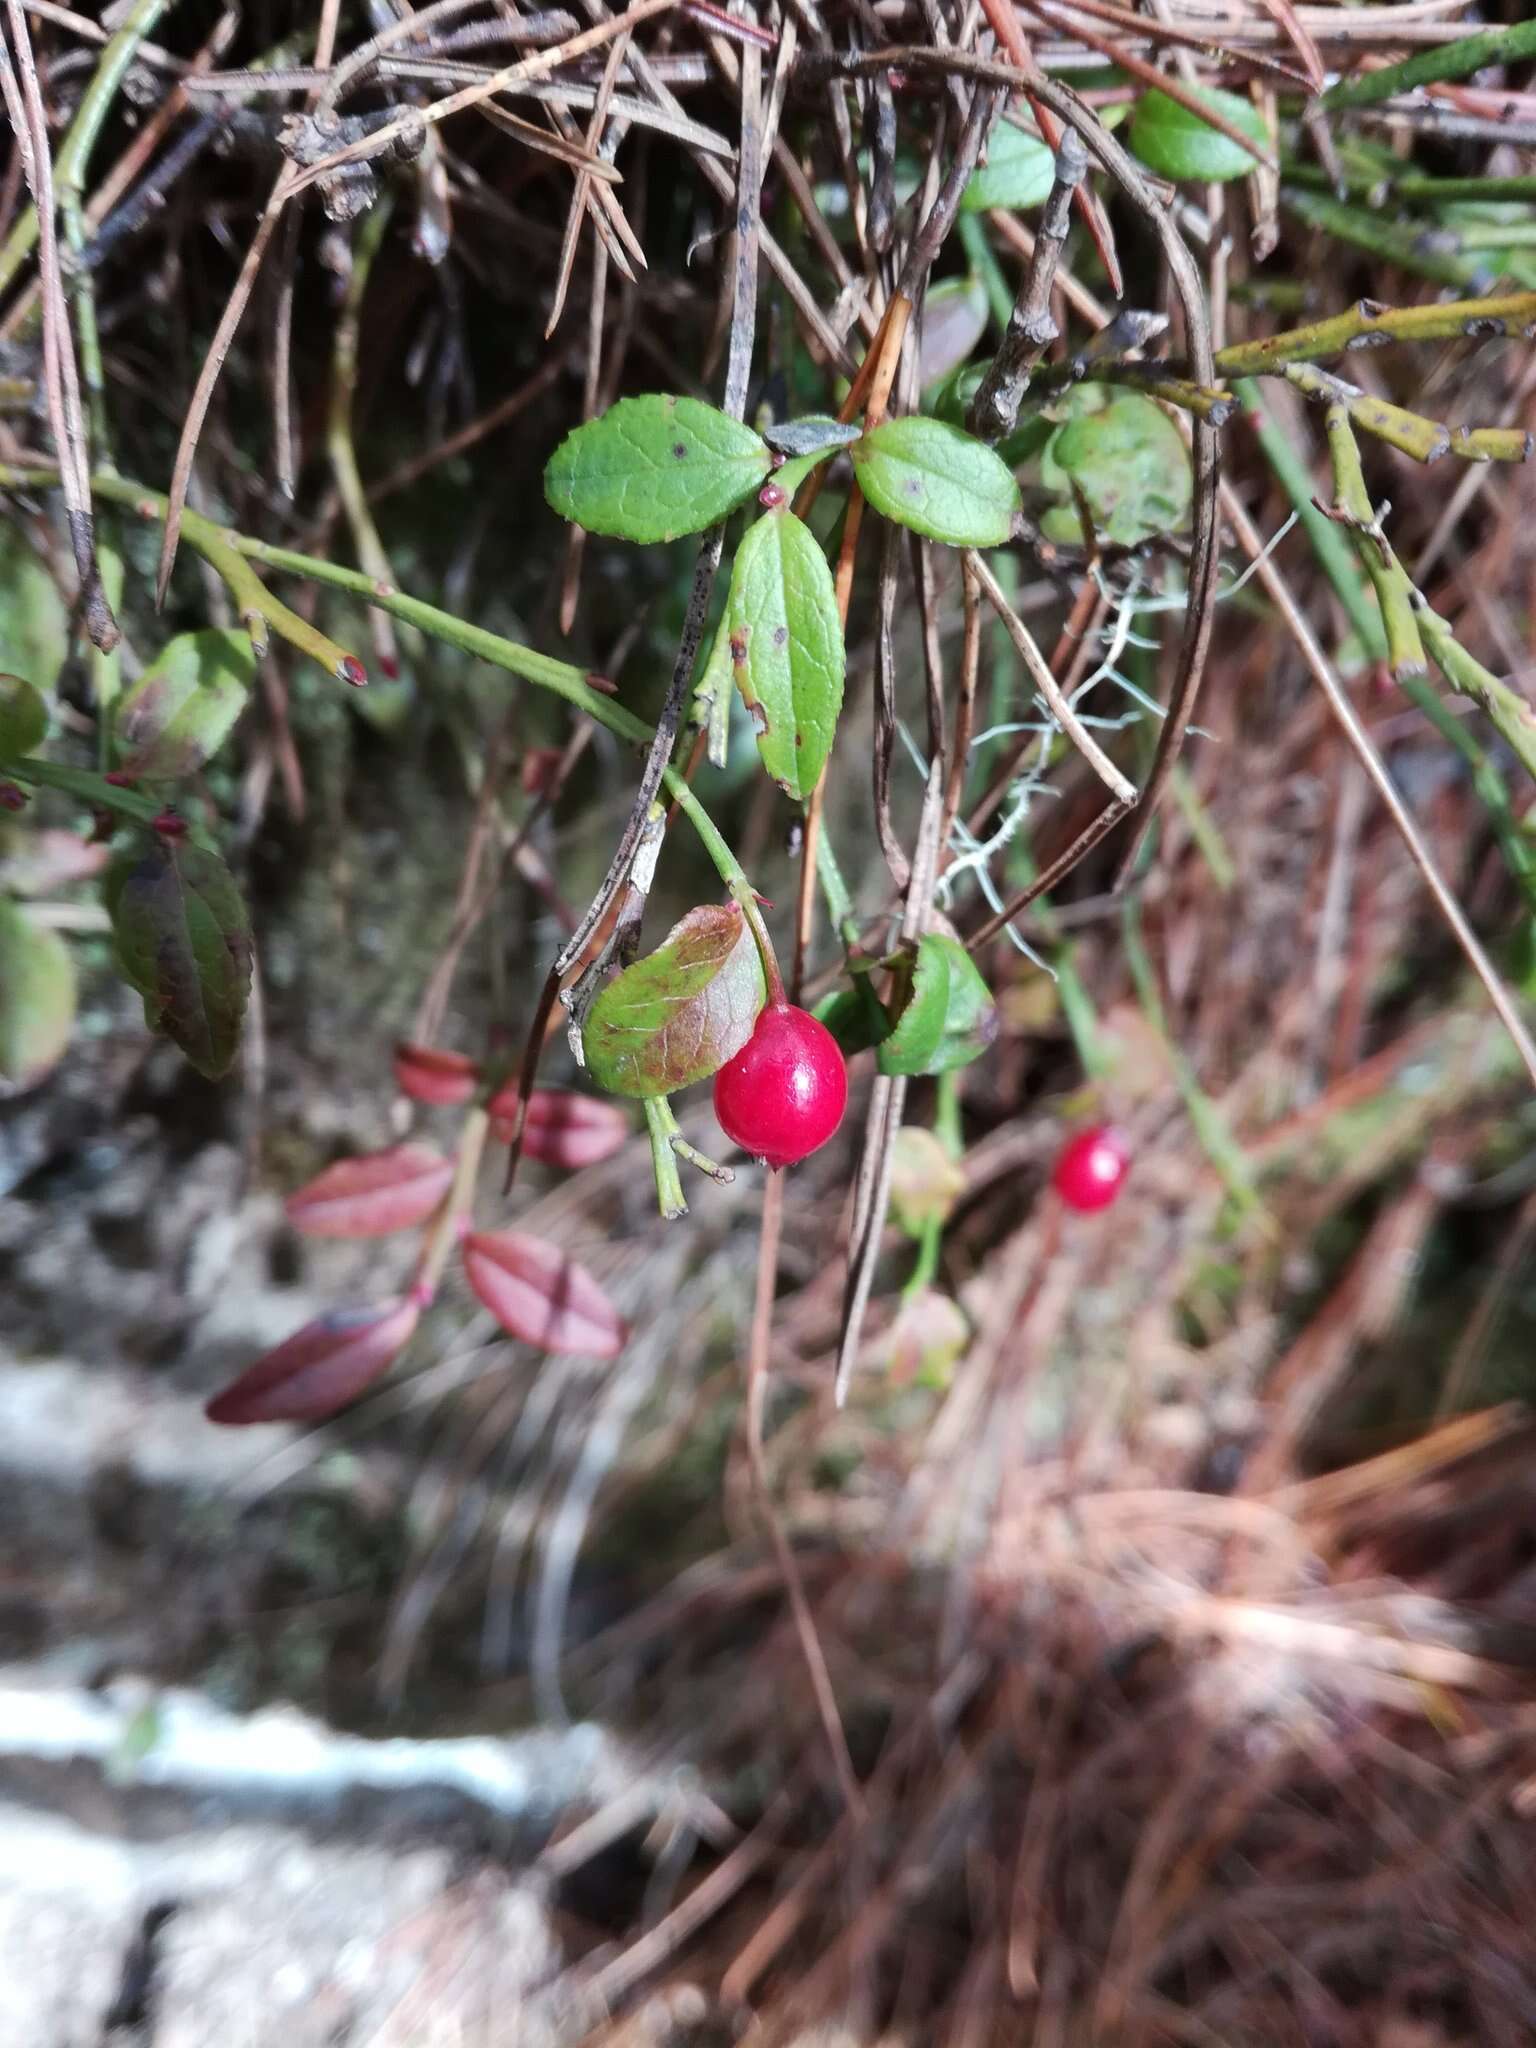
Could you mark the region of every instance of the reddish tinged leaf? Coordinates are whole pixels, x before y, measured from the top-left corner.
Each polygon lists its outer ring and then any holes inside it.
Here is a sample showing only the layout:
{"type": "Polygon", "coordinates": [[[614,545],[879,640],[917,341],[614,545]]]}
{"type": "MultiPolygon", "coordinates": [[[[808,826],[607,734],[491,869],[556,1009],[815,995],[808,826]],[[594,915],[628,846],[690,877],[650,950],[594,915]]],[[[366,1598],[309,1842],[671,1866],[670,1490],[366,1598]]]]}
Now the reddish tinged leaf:
{"type": "Polygon", "coordinates": [[[212,1080],[223,1076],[234,1060],[250,987],[253,949],[248,917],[234,879],[218,854],[189,840],[154,837],[108,874],[105,889],[120,972],[143,998],[147,1025],[173,1039],[197,1070],[212,1080]]]}
{"type": "Polygon", "coordinates": [[[584,1030],[585,1061],[595,1081],[608,1092],[640,1098],[674,1092],[709,1077],[743,1048],[751,1036],[766,995],[759,953],[738,904],[695,907],[678,922],[658,949],[627,968],[603,989],[588,1015],[584,1030]]]}
{"type": "Polygon", "coordinates": [[[457,1106],[471,1099],[479,1082],[480,1070],[478,1063],[466,1055],[403,1041],[395,1047],[393,1069],[398,1086],[411,1099],[436,1106],[457,1106]]]}
{"type": "Polygon", "coordinates": [[[467,1276],[476,1296],[510,1334],[542,1350],[608,1358],[618,1355],[627,1336],[627,1327],[596,1280],[548,1241],[522,1232],[472,1233],[464,1242],[463,1255],[467,1276]]]}
{"type": "Polygon", "coordinates": [[[221,1425],[236,1426],[278,1421],[315,1421],[329,1416],[350,1403],[385,1373],[412,1336],[420,1316],[420,1305],[408,1299],[375,1306],[335,1310],[308,1325],[264,1356],[205,1406],[208,1420],[221,1425]]]}
{"type": "Polygon", "coordinates": [[[245,707],[255,671],[255,657],[248,634],[231,630],[213,629],[179,635],[169,643],[121,701],[116,716],[116,736],[125,755],[121,771],[136,779],[178,779],[194,774],[217,752],[245,707]]]}
{"type": "Polygon", "coordinates": [[[287,1199],[284,1210],[295,1228],[307,1235],[335,1238],[362,1238],[386,1235],[422,1224],[438,1209],[453,1179],[454,1164],[432,1148],[418,1144],[405,1144],[379,1152],[337,1162],[287,1199]]]}
{"type": "MultiPolygon", "coordinates": [[[[610,1157],[622,1147],[630,1135],[629,1118],[617,1103],[569,1091],[534,1089],[528,1100],[523,1149],[525,1157],[572,1172],[610,1157]]],[[[498,1142],[510,1144],[514,1133],[518,1098],[515,1080],[491,1100],[492,1133],[498,1142]]]]}

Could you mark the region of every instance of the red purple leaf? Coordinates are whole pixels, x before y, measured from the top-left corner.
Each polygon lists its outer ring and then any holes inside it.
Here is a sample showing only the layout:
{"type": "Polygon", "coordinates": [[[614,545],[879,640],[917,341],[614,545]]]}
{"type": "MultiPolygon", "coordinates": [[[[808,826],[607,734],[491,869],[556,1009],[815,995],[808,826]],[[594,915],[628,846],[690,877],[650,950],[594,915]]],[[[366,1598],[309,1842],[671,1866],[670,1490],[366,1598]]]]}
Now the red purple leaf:
{"type": "Polygon", "coordinates": [[[284,1210],[293,1226],[306,1235],[337,1238],[362,1238],[386,1235],[424,1223],[439,1207],[453,1179],[454,1164],[432,1148],[418,1144],[405,1144],[379,1152],[337,1162],[287,1199],[284,1210]]]}
{"type": "Polygon", "coordinates": [[[464,1054],[403,1042],[395,1047],[393,1066],[396,1081],[403,1093],[414,1100],[437,1106],[454,1106],[467,1102],[473,1095],[481,1077],[478,1063],[464,1054]]]}
{"type": "Polygon", "coordinates": [[[211,1422],[233,1427],[276,1421],[322,1420],[350,1403],[386,1372],[415,1331],[421,1310],[417,1302],[407,1299],[376,1306],[336,1310],[305,1326],[246,1370],[237,1380],[207,1403],[205,1412],[211,1422]]]}
{"type": "MultiPolygon", "coordinates": [[[[525,1157],[571,1172],[597,1163],[619,1151],[630,1135],[629,1117],[617,1103],[567,1090],[534,1089],[529,1096],[523,1146],[525,1157]]],[[[512,1142],[518,1099],[515,1080],[498,1093],[489,1104],[493,1134],[500,1143],[512,1142]]]]}
{"type": "Polygon", "coordinates": [[[542,1350],[611,1358],[621,1351],[628,1328],[596,1280],[548,1241],[522,1232],[473,1233],[464,1241],[463,1254],[467,1277],[477,1297],[510,1334],[542,1350]]]}

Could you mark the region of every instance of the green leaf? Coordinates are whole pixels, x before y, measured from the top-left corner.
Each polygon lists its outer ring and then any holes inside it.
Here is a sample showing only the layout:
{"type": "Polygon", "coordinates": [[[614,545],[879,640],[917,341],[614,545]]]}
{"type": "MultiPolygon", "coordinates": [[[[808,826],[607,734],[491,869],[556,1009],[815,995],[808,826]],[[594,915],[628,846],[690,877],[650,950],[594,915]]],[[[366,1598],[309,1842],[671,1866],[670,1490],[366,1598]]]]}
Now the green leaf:
{"type": "Polygon", "coordinates": [[[814,1006],[813,1014],[827,1028],[845,1055],[850,1057],[873,1047],[890,1034],[890,1020],[870,985],[868,975],[859,975],[857,987],[829,993],[814,1006]]]}
{"type": "MultiPolygon", "coordinates": [[[[1154,172],[1175,181],[1226,182],[1249,175],[1258,167],[1255,158],[1228,137],[1166,95],[1154,89],[1144,94],[1136,107],[1128,138],[1131,151],[1154,172]]],[[[1219,89],[1192,86],[1193,93],[1268,151],[1271,139],[1263,119],[1250,101],[1219,89]]]]}
{"type": "Polygon", "coordinates": [[[877,1065],[887,1074],[935,1075],[971,1062],[994,1041],[997,1031],[996,1009],[989,988],[962,945],[945,933],[932,932],[921,938],[914,956],[909,954],[910,989],[890,1034],[877,1049],[877,1065]]]}
{"type": "Polygon", "coordinates": [[[759,752],[767,773],[792,797],[803,800],[813,792],[832,744],[844,689],[845,652],[832,575],[821,547],[808,527],[785,507],[766,513],[747,531],[736,557],[724,622],[736,684],[756,727],[759,752]]]}
{"type": "Polygon", "coordinates": [[[125,774],[144,779],[177,779],[194,773],[213,756],[244,709],[255,671],[255,659],[248,636],[242,632],[212,629],[183,634],[171,640],[120,703],[115,726],[125,774]]]}
{"type": "Polygon", "coordinates": [[[70,649],[69,613],[51,577],[15,524],[0,520],[0,670],[22,674],[44,693],[51,691],[70,649]]]}
{"type": "Polygon", "coordinates": [[[924,394],[925,408],[941,421],[962,430],[970,406],[986,375],[991,359],[986,358],[974,363],[964,363],[924,394]]]}
{"type": "Polygon", "coordinates": [[[1065,501],[1041,520],[1046,538],[1069,545],[1081,545],[1082,533],[1073,484],[1088,506],[1097,533],[1116,545],[1131,547],[1152,536],[1181,532],[1188,525],[1193,491],[1190,457],[1174,424],[1154,401],[1137,393],[1115,393],[1106,399],[1104,386],[1083,386],[1072,396],[1073,417],[1059,427],[1047,447],[1041,465],[1042,486],[1065,501]]]}
{"type": "Polygon", "coordinates": [[[937,1057],[943,1039],[949,1004],[951,965],[948,953],[937,934],[929,934],[920,940],[913,955],[908,956],[909,983],[890,1034],[877,1048],[877,1064],[881,1072],[890,1075],[920,1075],[934,1071],[931,1063],[937,1057]]]}
{"type": "Polygon", "coordinates": [[[674,927],[660,948],[625,970],[600,993],[585,1022],[583,1038],[586,1061],[595,1081],[611,1092],[641,1098],[669,1093],[709,1077],[748,1042],[766,996],[760,957],[738,905],[695,907],[674,927]]]}
{"type": "Polygon", "coordinates": [[[732,684],[732,667],[727,616],[722,615],[706,662],[694,686],[691,718],[694,725],[706,730],[708,735],[707,756],[713,767],[724,769],[729,757],[729,721],[732,684]]]}
{"type": "Polygon", "coordinates": [[[769,475],[771,452],[757,432],[693,398],[651,394],[621,400],[606,413],[574,430],[558,447],[545,470],[546,499],[557,513],[593,532],[645,543],[662,542],[712,526],[737,506],[769,475]]]}
{"type": "Polygon", "coordinates": [[[62,1055],[68,1043],[76,1009],[76,979],[71,955],[57,933],[37,923],[10,899],[0,898],[0,1095],[27,1089],[41,1080],[62,1055]]]}
{"type": "Polygon", "coordinates": [[[989,142],[987,163],[971,176],[961,200],[962,212],[977,212],[994,208],[1021,209],[1043,205],[1054,181],[1054,152],[1045,142],[1005,120],[998,123],[989,142]]]}
{"type": "Polygon", "coordinates": [[[831,415],[807,415],[794,420],[776,423],[763,429],[763,437],[772,450],[787,457],[814,455],[824,457],[852,444],[861,436],[859,427],[841,422],[831,415]]]}
{"type": "Polygon", "coordinates": [[[929,537],[952,545],[997,546],[1009,540],[1020,505],[1019,489],[1010,471],[993,451],[965,433],[936,419],[915,415],[885,422],[856,444],[852,452],[858,480],[868,502],[888,518],[929,537]]]}
{"type": "Polygon", "coordinates": [[[218,854],[189,840],[157,838],[114,868],[105,888],[120,972],[143,997],[147,1026],[173,1039],[197,1071],[214,1080],[227,1071],[236,1053],[251,980],[253,946],[246,910],[232,875],[218,854]]]}
{"type": "Polygon", "coordinates": [[[31,683],[18,676],[0,673],[0,759],[18,760],[35,751],[46,738],[50,722],[47,702],[31,683]]]}
{"type": "Polygon", "coordinates": [[[943,951],[949,968],[947,1007],[940,1042],[926,1072],[935,1075],[970,1063],[995,1042],[998,1026],[996,1007],[990,989],[965,948],[945,933],[932,933],[926,942],[943,951]]]}

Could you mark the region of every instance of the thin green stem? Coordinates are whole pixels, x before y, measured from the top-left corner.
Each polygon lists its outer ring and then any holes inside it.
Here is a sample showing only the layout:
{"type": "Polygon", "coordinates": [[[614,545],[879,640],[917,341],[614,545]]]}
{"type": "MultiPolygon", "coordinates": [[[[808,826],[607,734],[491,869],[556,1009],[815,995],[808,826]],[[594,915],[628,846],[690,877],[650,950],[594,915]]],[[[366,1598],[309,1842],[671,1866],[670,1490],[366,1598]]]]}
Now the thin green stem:
{"type": "Polygon", "coordinates": [[[1506,28],[1492,29],[1423,51],[1401,61],[1340,80],[1325,93],[1319,105],[1325,112],[1369,106],[1428,84],[1464,78],[1487,66],[1512,64],[1536,56],[1536,17],[1506,28]]]}
{"type": "Polygon", "coordinates": [[[1143,940],[1139,900],[1129,898],[1122,913],[1122,933],[1126,962],[1144,1015],[1161,1042],[1196,1135],[1239,1209],[1247,1213],[1259,1207],[1252,1171],[1217,1105],[1205,1093],[1186,1054],[1171,1036],[1157,983],[1143,940]]]}
{"type": "MultiPolygon", "coordinates": [[[[394,203],[387,188],[365,216],[353,247],[346,293],[337,318],[332,357],[332,375],[326,451],[360,566],[375,582],[393,583],[393,569],[374,520],[356,456],[353,429],[353,416],[358,366],[362,306],[373,264],[388,226],[394,203]]],[[[382,667],[391,675],[398,672],[400,656],[388,614],[375,615],[375,649],[382,667]]]]}
{"type": "MultiPolygon", "coordinates": [[[[54,188],[62,208],[82,193],[91,154],[111,106],[141,43],[151,32],[172,0],[140,0],[106,45],[64,141],[56,154],[53,172],[54,188]]],[[[0,294],[7,290],[37,242],[39,225],[35,208],[30,206],[21,213],[0,252],[0,294]]]]}
{"type": "Polygon", "coordinates": [[[1354,426],[1381,439],[1418,462],[1431,463],[1450,452],[1475,461],[1501,460],[1522,464],[1529,456],[1532,440],[1521,428],[1451,429],[1443,424],[1380,399],[1328,371],[1306,363],[1286,364],[1279,374],[1308,397],[1343,407],[1354,426]]]}
{"type": "Polygon", "coordinates": [[[642,1105],[646,1119],[660,1213],[665,1220],[675,1220],[687,1214],[687,1205],[682,1186],[674,1140],[681,1135],[667,1096],[645,1097],[642,1105]]]}
{"type": "MultiPolygon", "coordinates": [[[[1355,556],[1343,528],[1326,518],[1313,503],[1313,479],[1292,443],[1264,413],[1257,385],[1245,379],[1238,387],[1263,450],[1292,502],[1321,567],[1334,589],[1369,657],[1380,661],[1388,658],[1387,639],[1378,610],[1369,603],[1355,556]]],[[[1400,678],[1403,691],[1443,738],[1466,761],[1475,791],[1486,810],[1509,872],[1531,907],[1536,910],[1536,847],[1516,819],[1503,775],[1473,734],[1446,706],[1426,678],[1409,673],[1400,678]]],[[[1421,636],[1442,669],[1463,653],[1439,615],[1415,608],[1421,636]],[[1442,631],[1447,640],[1436,645],[1442,631]]]]}
{"type": "Polygon", "coordinates": [[[1290,361],[1315,361],[1348,351],[1351,347],[1380,345],[1383,341],[1410,343],[1464,338],[1527,337],[1536,319],[1536,292],[1527,292],[1403,307],[1376,307],[1360,303],[1344,313],[1256,341],[1228,346],[1214,357],[1218,375],[1237,377],[1264,374],[1290,361]]]}
{"type": "Polygon", "coordinates": [[[1281,205],[1301,221],[1391,264],[1450,286],[1476,285],[1494,267],[1436,250],[1420,224],[1400,221],[1336,200],[1330,194],[1305,191],[1288,183],[1281,188],[1281,205]]]}
{"type": "Polygon", "coordinates": [[[1266,412],[1259,386],[1248,377],[1238,381],[1236,389],[1263,453],[1292,503],[1295,514],[1369,659],[1384,661],[1389,651],[1378,610],[1372,605],[1353,550],[1344,532],[1320,511],[1314,501],[1314,483],[1310,471],[1291,440],[1266,412]]]}
{"type": "MultiPolygon", "coordinates": [[[[20,760],[0,762],[0,771],[7,779],[67,794],[92,807],[108,810],[138,825],[149,826],[165,807],[161,803],[109,782],[96,773],[32,756],[20,760]]],[[[213,843],[189,826],[189,835],[205,846],[213,843]]]]}
{"type": "MultiPolygon", "coordinates": [[[[330,671],[352,681],[345,666],[356,662],[274,599],[248,565],[253,561],[349,592],[470,655],[550,691],[623,739],[643,748],[653,733],[644,722],[592,686],[586,671],[513,642],[374,580],[362,572],[268,544],[219,526],[190,510],[183,513],[183,534],[228,584],[248,623],[255,615],[300,645],[295,628],[336,655],[330,671]]],[[[762,919],[744,869],[679,770],[667,767],[662,783],[693,827],[718,873],[749,919],[762,919]]],[[[93,478],[93,493],[147,520],[164,521],[166,498],[114,473],[102,473],[93,478]]],[[[57,483],[57,471],[0,466],[0,488],[36,489],[57,483]]]]}
{"type": "Polygon", "coordinates": [[[1389,547],[1367,490],[1348,407],[1332,403],[1327,410],[1327,434],[1334,469],[1336,505],[1377,596],[1393,675],[1400,683],[1405,677],[1424,674],[1426,664],[1413,606],[1413,587],[1389,547]]]}

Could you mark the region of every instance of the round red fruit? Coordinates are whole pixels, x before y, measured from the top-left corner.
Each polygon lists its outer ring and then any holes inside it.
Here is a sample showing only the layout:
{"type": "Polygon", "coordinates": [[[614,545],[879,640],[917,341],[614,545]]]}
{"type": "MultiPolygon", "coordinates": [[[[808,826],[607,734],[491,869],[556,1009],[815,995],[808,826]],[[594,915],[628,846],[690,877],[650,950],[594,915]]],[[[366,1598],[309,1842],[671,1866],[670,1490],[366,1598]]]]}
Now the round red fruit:
{"type": "Polygon", "coordinates": [[[743,1149],[775,1168],[806,1158],[829,1140],[841,1122],[847,1099],[847,1071],[842,1052],[826,1027],[804,1010],[781,1002],[763,1008],[749,1042],[714,1075],[714,1108],[723,1132],[743,1149]]]}
{"type": "Polygon", "coordinates": [[[1124,1133],[1108,1124],[1081,1131],[1066,1144],[1057,1159],[1053,1174],[1054,1189],[1069,1208],[1084,1213],[1105,1209],[1118,1198],[1130,1169],[1130,1149],[1124,1133]]]}

